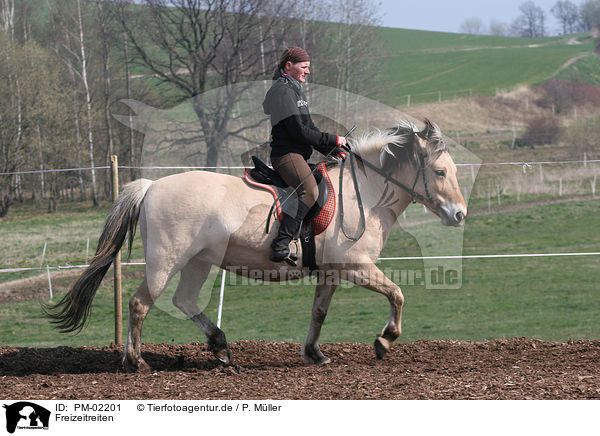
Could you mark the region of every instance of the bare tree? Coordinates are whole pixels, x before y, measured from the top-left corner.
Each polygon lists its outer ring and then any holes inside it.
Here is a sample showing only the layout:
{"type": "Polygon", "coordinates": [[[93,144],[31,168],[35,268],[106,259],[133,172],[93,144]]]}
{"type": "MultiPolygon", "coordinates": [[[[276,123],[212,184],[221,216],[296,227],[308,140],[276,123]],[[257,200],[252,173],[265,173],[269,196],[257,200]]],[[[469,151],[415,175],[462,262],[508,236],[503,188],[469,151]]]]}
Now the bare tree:
{"type": "MultiPolygon", "coordinates": [[[[77,78],[83,94],[83,101],[82,105],[85,109],[85,135],[88,151],[91,180],[91,192],[93,204],[98,206],[98,195],[96,175],[94,127],[93,91],[89,79],[89,63],[88,42],[86,38],[86,26],[84,12],[82,8],[81,0],[74,0],[68,1],[64,0],[54,4],[55,9],[51,11],[56,28],[54,32],[63,34],[62,40],[56,48],[59,57],[68,65],[69,73],[73,73],[77,78]]],[[[75,124],[77,132],[81,128],[83,134],[84,127],[82,122],[80,127],[78,115],[75,115],[75,124]]],[[[76,101],[72,107],[77,114],[76,101]]],[[[79,89],[79,85],[74,88],[79,89]]]]}
{"type": "Polygon", "coordinates": [[[489,33],[490,35],[499,36],[507,36],[508,32],[506,24],[493,19],[490,21],[489,28],[489,33]]]}
{"type": "MultiPolygon", "coordinates": [[[[116,21],[104,2],[96,2],[97,14],[97,21],[101,55],[103,76],[103,88],[102,86],[103,95],[102,101],[104,120],[104,127],[106,142],[105,165],[110,167],[110,156],[115,155],[115,148],[113,136],[113,130],[110,111],[112,90],[111,79],[111,45],[112,41],[110,25],[116,21]]],[[[110,198],[112,194],[111,179],[105,176],[104,191],[105,198],[110,198]]]]}
{"type": "MultiPolygon", "coordinates": [[[[131,76],[130,67],[129,40],[125,31],[122,31],[123,47],[122,51],[124,70],[125,94],[127,100],[131,100],[131,76]]],[[[135,136],[134,129],[130,127],[128,138],[129,161],[131,166],[130,173],[130,179],[132,180],[136,177],[136,172],[134,168],[136,162],[135,145],[135,136]]],[[[123,9],[119,9],[118,13],[120,14],[120,21],[128,28],[127,18],[123,9]]],[[[129,119],[129,126],[133,126],[133,111],[128,107],[129,119]]]]}
{"type": "Polygon", "coordinates": [[[544,37],[546,32],[545,25],[546,15],[544,11],[531,0],[520,4],[519,9],[521,15],[517,18],[513,24],[513,32],[523,37],[535,38],[540,37],[544,37]]]}
{"type": "Polygon", "coordinates": [[[484,30],[484,26],[483,22],[480,18],[476,17],[472,17],[464,20],[460,27],[461,33],[474,34],[482,34],[484,30]]]}
{"type": "Polygon", "coordinates": [[[568,0],[558,0],[555,4],[551,9],[551,13],[555,16],[562,26],[562,34],[572,33],[575,31],[579,17],[579,9],[577,5],[568,0]]]}
{"type": "Polygon", "coordinates": [[[21,174],[14,174],[26,169],[32,169],[32,158],[39,149],[39,138],[43,136],[43,132],[52,133],[55,143],[44,151],[49,155],[65,154],[67,150],[60,135],[64,130],[64,125],[68,93],[61,87],[61,69],[46,52],[32,42],[22,45],[12,40],[10,35],[0,31],[0,81],[5,85],[0,88],[0,218],[6,215],[23,181],[21,174]]]}
{"type": "Polygon", "coordinates": [[[176,89],[179,101],[191,98],[193,109],[198,119],[203,141],[206,145],[206,166],[217,166],[222,144],[228,135],[227,128],[235,104],[241,96],[235,92],[228,92],[226,86],[265,78],[267,73],[264,69],[264,58],[276,57],[275,52],[280,52],[287,28],[281,22],[289,12],[288,3],[282,0],[145,0],[143,12],[137,5],[121,4],[127,11],[121,14],[121,23],[140,64],[158,79],[176,89]],[[225,87],[222,104],[208,108],[202,104],[202,100],[195,97],[217,87],[225,87]],[[136,20],[126,18],[134,9],[136,14],[136,20]]]}
{"type": "Polygon", "coordinates": [[[15,0],[1,0],[0,7],[0,24],[2,28],[6,35],[8,35],[11,40],[14,40],[15,32],[15,0]]]}
{"type": "Polygon", "coordinates": [[[87,72],[88,67],[84,34],[84,28],[81,7],[81,0],[77,0],[77,21],[79,30],[79,34],[81,73],[82,82],[85,90],[88,127],[88,139],[90,160],[92,183],[92,199],[94,206],[98,206],[98,199],[96,177],[94,151],[93,125],[92,106],[92,101],[87,72]]]}
{"type": "MultiPolygon", "coordinates": [[[[307,48],[314,58],[315,71],[313,80],[345,91],[372,94],[377,91],[371,88],[376,84],[386,58],[378,27],[379,20],[376,14],[378,8],[369,0],[305,0],[306,6],[304,10],[306,21],[302,28],[307,48]],[[333,24],[323,26],[323,20],[333,24]]],[[[292,27],[288,33],[291,38],[295,33],[292,27]]]]}
{"type": "Polygon", "coordinates": [[[580,7],[580,30],[585,31],[589,31],[595,28],[600,28],[600,0],[586,0],[580,7]]]}

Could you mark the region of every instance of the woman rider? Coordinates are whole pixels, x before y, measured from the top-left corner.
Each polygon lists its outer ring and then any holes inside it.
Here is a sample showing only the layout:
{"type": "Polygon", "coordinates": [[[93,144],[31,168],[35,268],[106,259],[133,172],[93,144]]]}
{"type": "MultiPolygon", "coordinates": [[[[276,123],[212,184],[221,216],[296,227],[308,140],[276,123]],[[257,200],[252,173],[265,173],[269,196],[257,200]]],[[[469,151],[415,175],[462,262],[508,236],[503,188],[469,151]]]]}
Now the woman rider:
{"type": "Polygon", "coordinates": [[[273,78],[274,82],[267,93],[263,104],[264,112],[270,116],[272,128],[271,155],[272,166],[289,186],[296,189],[298,197],[298,207],[295,215],[283,214],[278,234],[271,245],[270,261],[280,262],[289,256],[289,243],[297,234],[303,219],[314,204],[318,196],[318,187],[307,161],[310,157],[314,148],[325,155],[330,155],[343,158],[344,154],[340,146],[346,145],[346,138],[321,131],[313,124],[308,108],[308,103],[300,85],[306,81],[306,77],[310,72],[310,58],[307,52],[299,47],[290,47],[283,52],[273,78]]]}

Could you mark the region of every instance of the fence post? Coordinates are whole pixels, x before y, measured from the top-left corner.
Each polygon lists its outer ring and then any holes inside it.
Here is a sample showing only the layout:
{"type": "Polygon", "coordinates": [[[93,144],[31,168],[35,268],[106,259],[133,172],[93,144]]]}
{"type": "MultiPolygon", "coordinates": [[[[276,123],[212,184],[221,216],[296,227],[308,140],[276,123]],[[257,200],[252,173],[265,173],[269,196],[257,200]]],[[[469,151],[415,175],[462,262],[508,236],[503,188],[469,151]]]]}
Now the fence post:
{"type": "MultiPolygon", "coordinates": [[[[120,250],[116,255],[114,263],[114,301],[115,323],[115,345],[122,345],[122,297],[121,274],[121,255],[120,250]]],[[[113,202],[116,201],[119,194],[118,173],[118,155],[112,155],[111,158],[112,185],[113,185],[113,202]]]]}
{"type": "Polygon", "coordinates": [[[221,283],[220,294],[218,310],[217,327],[219,328],[221,327],[222,313],[224,297],[225,286],[226,282],[226,275],[227,271],[224,267],[222,270],[222,278],[221,283]]]}

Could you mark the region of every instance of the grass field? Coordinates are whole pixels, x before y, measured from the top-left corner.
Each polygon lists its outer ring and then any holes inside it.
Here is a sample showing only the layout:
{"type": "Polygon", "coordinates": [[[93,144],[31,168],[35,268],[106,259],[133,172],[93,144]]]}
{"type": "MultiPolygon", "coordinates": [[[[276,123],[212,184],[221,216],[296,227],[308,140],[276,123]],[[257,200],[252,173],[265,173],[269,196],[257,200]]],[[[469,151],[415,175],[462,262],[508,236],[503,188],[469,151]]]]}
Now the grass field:
{"type": "Polygon", "coordinates": [[[595,57],[581,61],[564,72],[559,70],[567,61],[584,53],[592,53],[592,40],[579,34],[580,44],[569,44],[573,36],[538,39],[501,37],[458,34],[387,28],[381,31],[390,55],[382,80],[382,88],[375,97],[393,106],[405,103],[409,94],[413,103],[429,102],[451,98],[457,95],[493,94],[497,91],[514,89],[520,85],[533,85],[549,79],[556,73],[562,73],[561,77],[572,77],[577,70],[577,80],[589,82],[594,80],[593,66],[597,64],[595,57]]]}
{"type": "MultiPolygon", "coordinates": [[[[597,283],[598,256],[572,258],[488,259],[465,260],[462,269],[462,286],[456,290],[429,290],[419,284],[402,286],[406,300],[401,341],[413,341],[422,338],[472,340],[523,336],[557,341],[600,337],[600,294],[597,283]]],[[[468,220],[464,235],[464,254],[598,251],[600,235],[593,231],[597,223],[598,199],[536,207],[518,212],[473,217],[468,220]]],[[[229,339],[257,339],[302,342],[308,325],[313,295],[313,286],[286,284],[246,284],[235,280],[226,287],[223,327],[229,339]]],[[[78,336],[58,334],[42,316],[39,301],[0,304],[0,336],[4,344],[20,346],[94,345],[109,344],[113,339],[112,288],[109,281],[97,293],[89,326],[78,336]]],[[[343,286],[336,293],[323,330],[322,341],[372,341],[387,320],[388,304],[383,297],[360,288],[343,286]]],[[[189,321],[181,319],[181,315],[170,305],[171,286],[150,313],[144,326],[144,341],[183,343],[203,339],[203,334],[189,321]]],[[[419,246],[411,235],[398,228],[391,236],[382,256],[420,255],[419,246]]],[[[100,228],[102,219],[101,212],[71,211],[55,214],[55,224],[68,228],[88,219],[100,228]]],[[[140,267],[131,266],[124,269],[124,301],[136,290],[141,274],[140,267]]],[[[380,264],[382,269],[398,272],[423,271],[423,263],[418,261],[391,261],[380,264]]],[[[206,312],[216,321],[218,290],[215,286],[206,312]]],[[[422,224],[424,231],[435,231],[440,225],[436,222],[422,224]]],[[[26,237],[33,227],[22,227],[26,237]]],[[[62,279],[64,286],[73,281],[62,279]]]]}
{"type": "MultiPolygon", "coordinates": [[[[598,84],[597,70],[598,56],[590,56],[572,65],[564,71],[559,71],[566,62],[584,53],[593,54],[593,40],[587,33],[548,38],[522,38],[437,32],[392,28],[381,28],[381,40],[387,51],[386,59],[382,59],[382,71],[377,83],[367,96],[381,101],[394,107],[404,103],[410,93],[413,103],[437,101],[440,91],[443,99],[453,98],[459,90],[476,94],[492,94],[497,90],[510,90],[522,85],[530,85],[545,81],[558,72],[562,78],[569,78],[588,83],[598,84]]],[[[26,0],[33,12],[32,21],[35,25],[32,33],[42,40],[48,21],[48,8],[54,3],[41,0],[26,0]]],[[[176,96],[172,88],[164,87],[157,91],[166,99],[176,96]]],[[[134,64],[132,75],[143,75],[148,73],[144,67],[134,64]]],[[[157,89],[156,81],[147,77],[150,88],[157,89]]],[[[144,6],[138,4],[139,14],[143,14],[144,6]]],[[[319,59],[315,59],[315,65],[318,69],[319,59]]]]}
{"type": "MultiPolygon", "coordinates": [[[[596,281],[600,257],[553,258],[465,260],[462,265],[462,286],[456,290],[431,290],[420,284],[403,285],[406,300],[401,341],[413,341],[421,338],[476,340],[520,336],[560,341],[572,338],[599,338],[600,291],[596,281]]],[[[578,34],[581,44],[570,44],[572,36],[540,39],[507,38],[383,28],[382,34],[389,52],[379,86],[369,96],[395,107],[406,104],[408,94],[413,104],[455,97],[457,90],[475,95],[539,83],[553,76],[599,85],[597,72],[600,65],[597,56],[585,56],[562,70],[567,61],[592,51],[592,40],[578,34]]],[[[464,254],[598,251],[600,236],[597,230],[599,199],[531,207],[524,210],[485,215],[489,207],[523,206],[526,202],[558,200],[559,182],[565,197],[591,196],[590,180],[598,171],[591,166],[587,171],[559,168],[545,169],[543,183],[537,167],[522,174],[521,168],[486,167],[481,169],[469,208],[480,215],[470,217],[464,230],[464,254]]],[[[49,215],[34,205],[15,205],[0,223],[0,269],[86,263],[87,242],[91,256],[109,204],[93,209],[89,203],[75,203],[49,215]]],[[[308,326],[313,296],[312,285],[238,284],[227,286],[223,326],[229,339],[258,339],[302,342],[308,326]]],[[[101,345],[112,342],[112,290],[109,279],[97,294],[89,327],[78,336],[62,335],[53,330],[42,316],[38,300],[0,303],[0,340],[5,344],[20,346],[101,345]]],[[[322,341],[371,341],[386,323],[389,307],[384,297],[359,288],[343,287],[336,294],[323,330],[322,341]]],[[[169,302],[172,285],[149,315],[144,327],[144,341],[184,343],[205,338],[190,321],[185,321],[169,302]]],[[[474,150],[486,162],[570,159],[563,147],[539,147],[534,150],[509,151],[483,147],[474,150]]],[[[382,256],[418,256],[422,253],[413,233],[395,229],[382,256]]],[[[135,291],[143,271],[139,266],[124,267],[124,302],[135,291]]],[[[382,269],[413,274],[424,270],[424,263],[416,261],[382,262],[382,269]]],[[[40,271],[0,274],[0,283],[41,275],[40,271]]],[[[416,230],[422,235],[440,233],[438,221],[422,223],[416,230]]],[[[407,217],[415,222],[428,217],[420,206],[409,209],[407,217]]],[[[215,287],[206,312],[216,320],[218,292],[215,287]]],[[[55,292],[63,291],[75,278],[63,277],[54,279],[55,292]]],[[[138,239],[131,258],[140,261],[143,253],[138,239]]],[[[435,254],[435,240],[423,247],[430,254],[435,254]]],[[[43,289],[48,284],[39,281],[31,285],[43,289]]],[[[470,173],[464,173],[461,180],[470,180],[470,173]]]]}

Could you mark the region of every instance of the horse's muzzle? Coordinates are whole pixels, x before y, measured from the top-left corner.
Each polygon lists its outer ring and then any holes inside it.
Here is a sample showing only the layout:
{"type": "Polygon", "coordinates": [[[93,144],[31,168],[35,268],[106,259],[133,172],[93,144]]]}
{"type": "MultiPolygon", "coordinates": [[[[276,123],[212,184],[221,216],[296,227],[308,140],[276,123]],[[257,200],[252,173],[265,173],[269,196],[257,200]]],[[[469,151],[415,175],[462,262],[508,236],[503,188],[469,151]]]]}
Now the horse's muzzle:
{"type": "Polygon", "coordinates": [[[466,218],[467,213],[466,209],[463,205],[452,203],[448,203],[440,206],[438,210],[439,210],[442,224],[448,226],[453,226],[457,227],[462,225],[466,218]]]}

